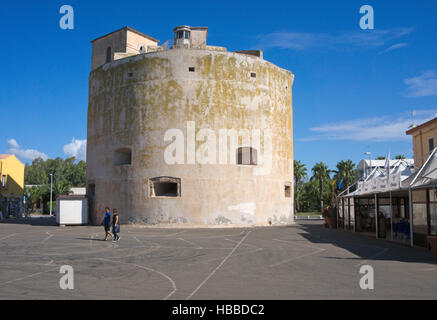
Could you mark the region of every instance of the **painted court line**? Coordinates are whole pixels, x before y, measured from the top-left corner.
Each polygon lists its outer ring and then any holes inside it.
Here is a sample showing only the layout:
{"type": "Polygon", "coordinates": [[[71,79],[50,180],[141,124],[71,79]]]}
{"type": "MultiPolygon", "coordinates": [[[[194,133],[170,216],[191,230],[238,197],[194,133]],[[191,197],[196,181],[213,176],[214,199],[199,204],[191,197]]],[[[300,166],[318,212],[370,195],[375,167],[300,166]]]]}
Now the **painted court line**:
{"type": "MultiPolygon", "coordinates": [[[[233,257],[246,255],[252,253],[253,253],[264,250],[262,249],[264,248],[256,248],[258,249],[253,249],[248,251],[236,254],[233,255],[233,257]]],[[[202,263],[208,263],[213,261],[222,259],[222,257],[218,257],[220,258],[213,258],[205,260],[196,261],[196,262],[188,264],[190,266],[191,266],[202,263]]]]}
{"type": "Polygon", "coordinates": [[[43,241],[42,239],[41,244],[45,243],[47,241],[52,237],[54,236],[54,234],[50,234],[48,232],[45,233],[50,235],[47,236],[43,241]]]}
{"type": "Polygon", "coordinates": [[[199,284],[199,286],[185,299],[188,300],[206,283],[215,273],[216,273],[218,269],[224,265],[224,264],[232,255],[238,248],[241,244],[247,237],[252,231],[249,231],[237,244],[215,269],[199,284]]]}
{"type": "Polygon", "coordinates": [[[171,284],[173,289],[167,296],[163,298],[163,300],[167,300],[169,298],[176,292],[177,288],[175,283],[172,278],[171,278],[167,275],[164,273],[154,269],[147,267],[139,265],[132,263],[130,263],[118,261],[102,258],[93,258],[95,259],[105,261],[122,264],[130,265],[146,270],[157,273],[158,274],[166,278],[171,284]]]}
{"type": "MultiPolygon", "coordinates": [[[[278,239],[272,239],[275,241],[286,243],[292,244],[295,245],[299,245],[308,247],[318,250],[320,250],[321,248],[305,244],[293,242],[294,241],[290,241],[278,239]]],[[[324,250],[325,250],[327,249],[322,249],[324,250]]]]}
{"type": "Polygon", "coordinates": [[[34,276],[46,273],[52,271],[59,268],[58,267],[57,265],[55,268],[52,268],[48,270],[32,274],[29,275],[24,277],[12,280],[10,280],[6,282],[0,283],[0,287],[1,286],[15,282],[34,277],[34,276]]]}
{"type": "Polygon", "coordinates": [[[2,238],[0,238],[0,241],[11,237],[16,235],[16,233],[12,233],[14,234],[11,234],[2,238]]]}
{"type": "Polygon", "coordinates": [[[182,238],[177,238],[180,240],[192,245],[197,249],[202,249],[202,247],[193,242],[190,241],[182,238]]]}
{"type": "Polygon", "coordinates": [[[381,255],[389,250],[388,248],[385,248],[375,254],[367,258],[361,262],[355,265],[358,266],[359,266],[367,263],[369,259],[370,260],[373,259],[381,255]]]}
{"type": "Polygon", "coordinates": [[[297,256],[292,258],[288,259],[272,264],[268,265],[270,267],[276,267],[280,265],[285,264],[294,260],[300,259],[309,256],[314,255],[323,251],[326,251],[326,249],[312,246],[304,244],[300,244],[302,243],[297,244],[291,241],[284,240],[278,239],[272,239],[275,241],[292,244],[295,245],[299,245],[309,247],[313,249],[316,249],[316,251],[315,251],[297,256]]]}
{"type": "Polygon", "coordinates": [[[294,260],[300,259],[304,257],[310,256],[321,252],[327,250],[325,249],[320,249],[314,252],[309,253],[298,256],[285,260],[279,262],[274,264],[269,265],[269,267],[276,267],[283,264],[287,263],[294,260]]]}

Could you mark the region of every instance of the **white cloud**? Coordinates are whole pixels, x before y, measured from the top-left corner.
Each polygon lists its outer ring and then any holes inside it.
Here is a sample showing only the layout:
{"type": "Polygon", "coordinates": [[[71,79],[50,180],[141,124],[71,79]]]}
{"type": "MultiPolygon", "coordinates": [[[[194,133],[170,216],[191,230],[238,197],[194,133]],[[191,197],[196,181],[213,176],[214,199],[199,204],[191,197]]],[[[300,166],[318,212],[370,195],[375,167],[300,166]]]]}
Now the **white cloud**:
{"type": "Polygon", "coordinates": [[[73,138],[72,137],[72,142],[63,146],[63,150],[65,154],[71,157],[75,156],[77,160],[86,160],[86,146],[87,140],[81,140],[73,138]]]}
{"type": "Polygon", "coordinates": [[[365,47],[372,48],[388,45],[390,42],[409,34],[414,30],[411,28],[396,28],[398,29],[376,30],[369,32],[358,31],[350,32],[345,32],[333,34],[325,33],[291,32],[275,32],[259,36],[259,40],[258,47],[265,49],[272,48],[289,49],[299,51],[314,49],[340,49],[356,47],[361,48],[365,47]]]}
{"type": "Polygon", "coordinates": [[[394,50],[408,46],[408,44],[406,43],[399,43],[392,45],[386,49],[380,52],[379,54],[387,53],[394,50]]]}
{"type": "Polygon", "coordinates": [[[36,150],[32,149],[21,149],[19,145],[15,139],[10,139],[7,141],[9,146],[7,152],[15,155],[23,159],[29,160],[33,160],[36,158],[41,158],[46,161],[49,157],[45,154],[36,150]]]}
{"type": "MultiPolygon", "coordinates": [[[[300,141],[333,140],[371,141],[407,141],[412,138],[405,134],[412,122],[410,113],[397,114],[397,115],[369,118],[339,122],[320,125],[309,129],[314,135],[305,138],[297,139],[300,141]]],[[[436,116],[437,110],[422,110],[420,111],[415,111],[414,123],[419,124],[428,121],[436,116]]]]}
{"type": "Polygon", "coordinates": [[[431,71],[426,71],[421,75],[416,77],[408,78],[404,79],[404,83],[408,86],[408,90],[407,95],[411,97],[421,97],[428,96],[437,95],[437,72],[431,71]]]}

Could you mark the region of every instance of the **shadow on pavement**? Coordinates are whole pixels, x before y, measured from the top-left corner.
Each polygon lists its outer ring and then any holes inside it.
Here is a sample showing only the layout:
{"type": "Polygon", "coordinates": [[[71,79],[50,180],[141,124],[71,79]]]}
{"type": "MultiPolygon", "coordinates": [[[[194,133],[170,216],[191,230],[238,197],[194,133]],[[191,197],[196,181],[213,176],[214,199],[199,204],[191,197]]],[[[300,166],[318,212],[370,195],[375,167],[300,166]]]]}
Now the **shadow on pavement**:
{"type": "Polygon", "coordinates": [[[354,260],[361,261],[363,260],[386,261],[413,262],[426,263],[437,265],[437,259],[433,258],[430,251],[425,248],[417,247],[412,247],[381,239],[377,239],[357,233],[336,229],[328,229],[324,227],[322,223],[300,223],[299,226],[303,232],[298,234],[312,243],[317,244],[331,244],[335,246],[347,250],[358,257],[326,257],[327,259],[348,260],[354,260]]]}
{"type": "Polygon", "coordinates": [[[51,216],[36,216],[38,217],[20,218],[10,218],[0,221],[0,223],[7,224],[27,224],[35,226],[59,226],[56,222],[56,218],[55,216],[49,217],[51,216]]]}
{"type": "Polygon", "coordinates": [[[81,240],[94,241],[105,242],[109,242],[109,240],[106,241],[100,238],[76,238],[77,240],[81,240]]]}

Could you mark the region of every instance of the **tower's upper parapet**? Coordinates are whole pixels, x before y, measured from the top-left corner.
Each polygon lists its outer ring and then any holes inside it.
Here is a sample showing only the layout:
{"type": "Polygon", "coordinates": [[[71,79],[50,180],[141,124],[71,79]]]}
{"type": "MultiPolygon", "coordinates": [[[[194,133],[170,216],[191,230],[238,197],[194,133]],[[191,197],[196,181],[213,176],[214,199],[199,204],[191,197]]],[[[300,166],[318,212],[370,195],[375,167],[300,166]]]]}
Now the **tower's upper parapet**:
{"type": "MultiPolygon", "coordinates": [[[[185,25],[174,27],[174,38],[173,45],[169,47],[169,40],[164,42],[161,46],[158,46],[159,40],[127,26],[95,39],[91,41],[92,45],[92,52],[91,71],[107,63],[120,59],[135,55],[159,51],[164,51],[175,48],[176,49],[182,48],[187,49],[201,49],[205,50],[226,52],[226,47],[211,46],[207,44],[208,27],[193,27],[185,25]]],[[[258,50],[238,50],[236,53],[257,57],[263,59],[262,51],[258,50]]]]}
{"type": "Polygon", "coordinates": [[[206,49],[206,42],[208,31],[208,27],[192,27],[183,25],[185,26],[178,26],[173,29],[174,33],[174,47],[179,48],[191,48],[206,49]]]}
{"type": "Polygon", "coordinates": [[[125,56],[133,55],[157,50],[158,46],[159,40],[127,26],[95,39],[91,41],[92,45],[92,56],[91,69],[93,70],[104,64],[125,56]]]}

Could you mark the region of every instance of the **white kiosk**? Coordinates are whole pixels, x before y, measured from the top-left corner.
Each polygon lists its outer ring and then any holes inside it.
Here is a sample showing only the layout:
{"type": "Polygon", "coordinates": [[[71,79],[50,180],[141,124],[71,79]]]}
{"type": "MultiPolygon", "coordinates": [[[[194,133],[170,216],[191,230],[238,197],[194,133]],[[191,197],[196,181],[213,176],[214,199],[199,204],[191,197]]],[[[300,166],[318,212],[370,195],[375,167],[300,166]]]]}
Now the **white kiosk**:
{"type": "Polygon", "coordinates": [[[62,225],[82,225],[88,223],[88,200],[86,195],[61,195],[57,197],[56,206],[56,220],[57,224],[62,225]]]}

